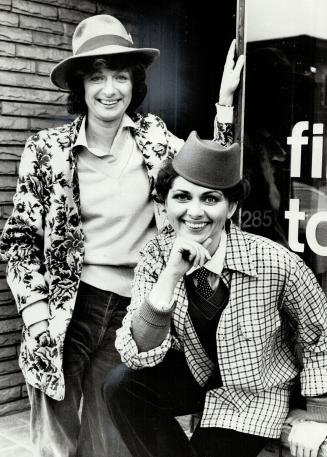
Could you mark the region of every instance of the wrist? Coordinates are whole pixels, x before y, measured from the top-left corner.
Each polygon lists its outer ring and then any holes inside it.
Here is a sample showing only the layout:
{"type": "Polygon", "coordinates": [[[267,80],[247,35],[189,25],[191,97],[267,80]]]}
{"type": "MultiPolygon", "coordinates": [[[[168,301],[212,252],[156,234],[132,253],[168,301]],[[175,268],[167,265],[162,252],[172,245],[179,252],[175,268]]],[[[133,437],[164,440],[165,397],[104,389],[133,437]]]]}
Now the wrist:
{"type": "Polygon", "coordinates": [[[150,294],[151,297],[150,300],[153,307],[160,312],[166,312],[170,310],[171,306],[171,301],[173,297],[175,288],[180,278],[180,274],[176,274],[166,269],[161,274],[157,282],[154,286],[150,294]]]}
{"type": "Polygon", "coordinates": [[[152,289],[148,296],[146,300],[148,304],[151,308],[154,311],[161,314],[162,315],[170,315],[172,312],[175,306],[175,301],[173,297],[170,300],[162,298],[155,289],[152,289]]]}
{"type": "Polygon", "coordinates": [[[219,98],[218,104],[222,106],[226,106],[231,107],[233,106],[233,96],[224,95],[220,95],[219,98]]]}
{"type": "Polygon", "coordinates": [[[158,280],[157,284],[160,288],[161,290],[164,289],[167,291],[167,294],[171,293],[172,294],[177,284],[184,274],[184,272],[176,271],[174,267],[167,265],[165,269],[161,274],[158,280]]]}

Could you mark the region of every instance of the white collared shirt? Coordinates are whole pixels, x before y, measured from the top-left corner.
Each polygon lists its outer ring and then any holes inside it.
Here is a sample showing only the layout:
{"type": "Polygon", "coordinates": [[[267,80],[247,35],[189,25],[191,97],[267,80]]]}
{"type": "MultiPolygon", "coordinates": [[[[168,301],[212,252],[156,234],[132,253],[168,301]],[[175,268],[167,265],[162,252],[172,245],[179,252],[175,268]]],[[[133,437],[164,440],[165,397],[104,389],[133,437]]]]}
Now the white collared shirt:
{"type": "MultiPolygon", "coordinates": [[[[210,260],[207,261],[204,265],[205,268],[210,271],[208,278],[208,282],[211,288],[215,291],[219,284],[219,279],[222,272],[226,253],[227,239],[227,235],[224,229],[221,234],[220,242],[218,247],[213,255],[210,260]]],[[[194,272],[197,268],[192,267],[186,274],[188,275],[194,272]]]]}
{"type": "Polygon", "coordinates": [[[110,149],[110,152],[104,152],[96,148],[90,148],[87,141],[86,132],[86,116],[83,118],[79,132],[77,138],[75,142],[74,147],[78,146],[82,146],[87,148],[93,154],[100,158],[106,158],[106,161],[110,162],[116,160],[120,157],[120,153],[122,148],[126,148],[126,144],[130,143],[130,140],[134,141],[130,133],[129,127],[135,128],[136,126],[135,122],[125,113],[122,119],[110,149]]]}
{"type": "Polygon", "coordinates": [[[104,153],[96,148],[89,148],[86,133],[86,118],[84,118],[74,147],[79,146],[77,165],[79,180],[81,209],[83,226],[85,237],[85,251],[84,264],[81,277],[82,281],[100,289],[109,290],[123,296],[130,296],[133,276],[133,270],[139,259],[139,250],[156,234],[156,229],[153,223],[154,213],[153,203],[150,197],[150,185],[143,157],[130,130],[135,125],[129,116],[125,114],[121,122],[109,152],[104,153]]]}

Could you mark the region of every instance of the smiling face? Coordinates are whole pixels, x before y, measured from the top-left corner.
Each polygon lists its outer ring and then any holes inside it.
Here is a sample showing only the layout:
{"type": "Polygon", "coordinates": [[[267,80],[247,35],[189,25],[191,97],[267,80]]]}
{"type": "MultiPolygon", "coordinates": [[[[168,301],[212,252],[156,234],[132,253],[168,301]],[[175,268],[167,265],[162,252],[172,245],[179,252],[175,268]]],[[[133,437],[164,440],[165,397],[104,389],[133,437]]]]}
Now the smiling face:
{"type": "Polygon", "coordinates": [[[206,239],[211,238],[212,242],[209,248],[210,253],[214,253],[219,244],[221,235],[226,219],[231,217],[234,213],[237,205],[236,203],[230,203],[220,190],[215,190],[196,185],[179,176],[174,181],[168,193],[165,204],[168,218],[170,223],[173,227],[178,235],[194,240],[202,244],[206,239]]]}
{"type": "Polygon", "coordinates": [[[131,101],[133,86],[131,72],[128,70],[112,70],[105,68],[101,68],[93,73],[84,77],[85,101],[88,108],[88,117],[89,121],[104,123],[120,123],[123,116],[131,101]]]}

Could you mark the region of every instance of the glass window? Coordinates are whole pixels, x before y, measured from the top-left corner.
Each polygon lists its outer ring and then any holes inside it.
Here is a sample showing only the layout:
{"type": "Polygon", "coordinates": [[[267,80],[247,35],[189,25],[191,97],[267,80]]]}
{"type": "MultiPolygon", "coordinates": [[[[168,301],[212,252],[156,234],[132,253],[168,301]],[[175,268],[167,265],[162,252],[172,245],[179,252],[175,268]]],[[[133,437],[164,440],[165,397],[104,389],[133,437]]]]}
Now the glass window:
{"type": "Polygon", "coordinates": [[[245,0],[246,19],[245,24],[246,50],[247,55],[245,79],[244,140],[244,174],[250,178],[252,189],[251,196],[243,206],[242,225],[245,230],[264,235],[288,247],[299,254],[314,271],[323,287],[327,291],[327,189],[326,185],[327,145],[326,141],[327,111],[327,2],[323,0],[264,0],[245,0]]]}

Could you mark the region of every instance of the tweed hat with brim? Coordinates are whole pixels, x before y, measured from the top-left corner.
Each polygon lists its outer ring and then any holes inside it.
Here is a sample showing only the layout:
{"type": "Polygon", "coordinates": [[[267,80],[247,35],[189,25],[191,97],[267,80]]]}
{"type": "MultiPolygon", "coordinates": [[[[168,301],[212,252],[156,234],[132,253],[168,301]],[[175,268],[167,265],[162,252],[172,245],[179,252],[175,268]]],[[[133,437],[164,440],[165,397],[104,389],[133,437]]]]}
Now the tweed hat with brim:
{"type": "Polygon", "coordinates": [[[139,62],[148,67],[160,53],[159,49],[151,48],[139,48],[135,47],[131,36],[120,21],[114,17],[109,15],[96,15],[88,18],[79,23],[72,37],[72,45],[73,55],[65,59],[56,65],[51,72],[50,77],[53,84],[62,89],[68,89],[67,81],[69,74],[87,59],[95,57],[103,57],[113,55],[128,55],[133,56],[132,63],[139,62]]]}
{"type": "Polygon", "coordinates": [[[195,131],[192,131],[179,152],[172,161],[172,165],[175,171],[183,178],[197,185],[213,189],[227,189],[236,186],[241,180],[241,151],[240,146],[237,142],[225,147],[214,141],[200,139],[195,131]]]}

